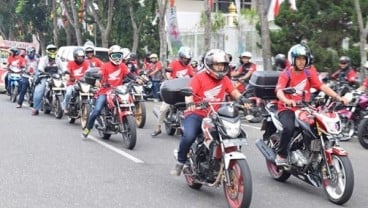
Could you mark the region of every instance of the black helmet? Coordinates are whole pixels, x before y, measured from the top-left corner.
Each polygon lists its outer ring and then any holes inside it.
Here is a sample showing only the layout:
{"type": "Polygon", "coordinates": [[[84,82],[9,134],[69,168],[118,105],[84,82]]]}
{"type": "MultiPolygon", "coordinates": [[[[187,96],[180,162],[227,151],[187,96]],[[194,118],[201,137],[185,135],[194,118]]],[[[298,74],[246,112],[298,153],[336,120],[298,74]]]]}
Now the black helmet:
{"type": "Polygon", "coordinates": [[[19,52],[18,48],[14,47],[12,47],[11,46],[10,51],[12,54],[14,56],[19,54],[19,52]]]}
{"type": "Polygon", "coordinates": [[[225,51],[224,51],[220,49],[213,49],[209,51],[208,51],[204,59],[204,63],[206,71],[210,76],[218,80],[220,80],[228,74],[229,68],[229,61],[228,56],[225,51]],[[214,70],[213,65],[214,64],[218,63],[222,63],[225,65],[223,70],[222,71],[218,71],[214,70]]]}
{"type": "Polygon", "coordinates": [[[346,56],[341,56],[339,59],[339,63],[342,64],[346,64],[350,65],[351,61],[350,57],[346,56]]]}
{"type": "Polygon", "coordinates": [[[84,48],[77,47],[79,48],[74,49],[73,53],[73,57],[76,64],[77,63],[79,66],[82,62],[83,64],[83,62],[85,58],[85,53],[83,49],[84,48]]]}
{"type": "Polygon", "coordinates": [[[285,54],[282,54],[280,53],[276,55],[274,59],[275,63],[275,67],[280,70],[284,69],[286,66],[286,58],[285,54]]]}

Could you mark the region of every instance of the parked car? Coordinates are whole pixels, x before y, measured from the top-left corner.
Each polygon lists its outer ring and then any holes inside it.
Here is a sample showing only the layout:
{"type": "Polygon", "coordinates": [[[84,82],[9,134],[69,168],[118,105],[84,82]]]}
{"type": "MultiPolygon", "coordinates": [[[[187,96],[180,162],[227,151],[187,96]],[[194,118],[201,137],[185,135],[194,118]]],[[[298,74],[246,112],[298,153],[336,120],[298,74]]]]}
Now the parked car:
{"type": "MultiPolygon", "coordinates": [[[[68,62],[73,60],[73,51],[78,47],[83,47],[81,46],[63,46],[59,48],[57,52],[56,59],[57,66],[63,70],[64,71],[66,70],[66,66],[68,62]]],[[[108,60],[108,50],[107,48],[99,47],[95,47],[95,56],[101,59],[103,62],[107,62],[108,60]]]]}

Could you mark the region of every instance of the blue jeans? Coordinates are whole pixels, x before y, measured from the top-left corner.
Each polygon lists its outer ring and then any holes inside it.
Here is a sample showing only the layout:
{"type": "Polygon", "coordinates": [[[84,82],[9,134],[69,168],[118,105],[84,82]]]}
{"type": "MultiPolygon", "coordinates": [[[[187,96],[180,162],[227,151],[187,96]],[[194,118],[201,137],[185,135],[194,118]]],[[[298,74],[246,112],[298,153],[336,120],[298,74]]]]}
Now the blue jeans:
{"type": "Polygon", "coordinates": [[[66,88],[66,92],[64,98],[64,99],[61,105],[62,105],[62,109],[65,110],[69,103],[73,94],[74,90],[74,85],[71,85],[66,88]]]}
{"type": "Polygon", "coordinates": [[[160,85],[161,81],[152,81],[152,92],[153,98],[157,99],[161,98],[159,97],[160,85]]]}
{"type": "Polygon", "coordinates": [[[106,103],[106,95],[99,95],[95,102],[95,105],[93,110],[89,116],[88,119],[87,123],[86,128],[90,130],[93,128],[94,123],[96,119],[100,114],[103,108],[105,107],[106,103]]]}
{"type": "Polygon", "coordinates": [[[45,93],[46,85],[46,78],[42,78],[44,79],[41,79],[39,84],[36,85],[34,90],[33,97],[33,108],[36,110],[40,110],[42,107],[42,99],[45,93]]]}
{"type": "Polygon", "coordinates": [[[24,100],[25,95],[27,91],[30,87],[29,82],[29,78],[27,77],[22,77],[21,84],[21,88],[18,100],[18,104],[21,105],[22,105],[22,104],[24,100]]]}
{"type": "Polygon", "coordinates": [[[202,132],[201,126],[203,118],[200,116],[196,114],[192,113],[185,117],[183,121],[183,128],[184,126],[183,134],[180,141],[178,155],[178,162],[183,163],[185,163],[187,159],[187,155],[189,151],[191,146],[195,140],[198,135],[202,132]]]}

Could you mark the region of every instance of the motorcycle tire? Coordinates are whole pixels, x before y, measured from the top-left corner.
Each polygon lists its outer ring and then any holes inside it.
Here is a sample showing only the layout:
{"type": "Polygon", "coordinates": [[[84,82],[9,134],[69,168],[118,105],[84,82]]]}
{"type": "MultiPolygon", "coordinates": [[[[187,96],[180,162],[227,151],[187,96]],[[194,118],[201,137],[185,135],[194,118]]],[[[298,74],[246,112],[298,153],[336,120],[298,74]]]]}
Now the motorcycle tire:
{"type": "Polygon", "coordinates": [[[230,183],[231,184],[229,187],[225,181],[223,183],[224,193],[228,203],[229,207],[242,207],[247,208],[250,206],[252,197],[252,182],[250,169],[248,164],[246,160],[232,160],[230,163],[228,171],[229,171],[230,183]]]}
{"type": "Polygon", "coordinates": [[[135,106],[134,113],[136,121],[137,127],[139,128],[143,128],[145,124],[146,120],[146,109],[145,102],[135,102],[135,106]]]}
{"type": "Polygon", "coordinates": [[[368,149],[368,118],[364,118],[359,124],[358,129],[358,139],[360,144],[366,149],[368,149]]]}
{"type": "Polygon", "coordinates": [[[54,103],[54,115],[56,119],[61,119],[63,116],[63,111],[61,106],[61,102],[59,98],[57,97],[54,103]]]}
{"type": "Polygon", "coordinates": [[[174,128],[171,124],[171,122],[167,122],[171,120],[168,117],[170,113],[171,112],[167,112],[167,113],[165,117],[164,126],[165,124],[165,130],[168,135],[173,136],[175,134],[176,130],[176,128],[174,128]]]}
{"type": "Polygon", "coordinates": [[[198,190],[201,188],[203,184],[199,183],[196,183],[195,180],[194,176],[191,174],[185,174],[184,176],[186,180],[188,186],[193,189],[198,190]]]}
{"type": "Polygon", "coordinates": [[[323,183],[323,188],[327,196],[330,201],[336,204],[341,205],[348,201],[351,197],[353,192],[354,186],[354,175],[352,166],[351,162],[347,156],[332,155],[332,165],[330,166],[331,174],[331,179],[325,179],[329,181],[323,183]]]}
{"type": "Polygon", "coordinates": [[[123,128],[124,132],[122,132],[123,146],[128,149],[132,150],[135,147],[137,139],[137,135],[136,128],[137,130],[136,122],[134,117],[130,115],[129,115],[123,118],[123,128]]]}
{"type": "Polygon", "coordinates": [[[80,121],[82,129],[84,129],[87,125],[88,120],[91,110],[91,108],[89,104],[87,103],[82,103],[81,108],[81,116],[80,121]]]}
{"type": "MultiPolygon", "coordinates": [[[[266,163],[268,171],[272,178],[277,181],[282,182],[286,181],[291,175],[291,173],[287,171],[282,167],[277,166],[274,161],[271,161],[266,159],[266,163]]],[[[270,148],[274,150],[274,151],[276,155],[276,149],[278,148],[278,144],[280,139],[280,135],[276,134],[272,134],[266,142],[266,143],[270,148]]]]}
{"type": "Polygon", "coordinates": [[[15,87],[11,87],[11,94],[10,98],[11,102],[15,103],[17,99],[17,96],[19,91],[18,86],[13,86],[15,87]]]}

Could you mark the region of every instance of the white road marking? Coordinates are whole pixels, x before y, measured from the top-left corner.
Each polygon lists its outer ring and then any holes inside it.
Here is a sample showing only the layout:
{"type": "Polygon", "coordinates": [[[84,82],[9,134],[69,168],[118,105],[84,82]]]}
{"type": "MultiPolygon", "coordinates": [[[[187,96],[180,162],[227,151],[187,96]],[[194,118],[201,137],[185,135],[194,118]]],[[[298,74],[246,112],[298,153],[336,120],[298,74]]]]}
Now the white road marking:
{"type": "Polygon", "coordinates": [[[90,136],[89,134],[88,139],[94,141],[99,144],[117,153],[126,158],[131,160],[136,163],[143,163],[145,162],[123,151],[122,150],[115,147],[102,141],[91,135],[90,136]]]}
{"type": "Polygon", "coordinates": [[[258,127],[246,124],[241,124],[242,126],[247,127],[253,128],[259,130],[261,130],[261,127],[258,127]]]}

